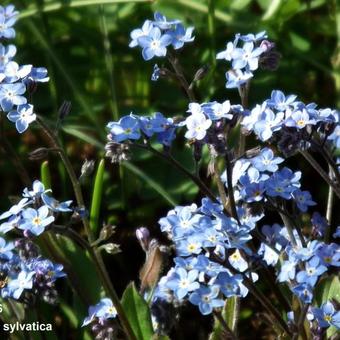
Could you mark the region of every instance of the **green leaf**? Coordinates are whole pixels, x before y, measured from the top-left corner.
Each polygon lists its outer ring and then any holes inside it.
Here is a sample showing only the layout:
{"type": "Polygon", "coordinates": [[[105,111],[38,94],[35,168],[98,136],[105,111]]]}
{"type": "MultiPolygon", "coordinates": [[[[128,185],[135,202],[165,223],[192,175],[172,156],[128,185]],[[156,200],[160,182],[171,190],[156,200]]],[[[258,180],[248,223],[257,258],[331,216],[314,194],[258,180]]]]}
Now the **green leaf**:
{"type": "Polygon", "coordinates": [[[233,1],[230,6],[232,9],[237,10],[243,10],[249,5],[252,0],[240,0],[236,1],[233,1]]]}
{"type": "Polygon", "coordinates": [[[273,0],[268,7],[262,18],[262,20],[268,20],[270,19],[276,14],[280,7],[282,3],[282,0],[273,0]]]}
{"type": "Polygon", "coordinates": [[[51,187],[51,176],[49,168],[49,164],[48,161],[44,161],[41,165],[40,171],[41,175],[41,180],[45,187],[45,189],[50,189],[51,187]]]}
{"type": "Polygon", "coordinates": [[[292,46],[299,50],[303,52],[306,52],[310,50],[311,45],[309,41],[304,38],[300,35],[293,32],[290,32],[289,34],[292,44],[292,46]]]}
{"type": "Polygon", "coordinates": [[[136,336],[138,340],[148,340],[152,339],[153,334],[153,330],[149,308],[146,302],[140,295],[135,287],[134,283],[130,283],[123,293],[122,300],[122,304],[127,317],[136,336]]]}
{"type": "MultiPolygon", "coordinates": [[[[237,324],[239,309],[239,304],[238,297],[231,297],[227,299],[226,298],[225,304],[221,313],[223,318],[226,322],[229,328],[233,331],[235,331],[237,324]]],[[[219,340],[223,338],[223,328],[221,324],[217,318],[215,318],[215,320],[213,330],[211,334],[210,335],[209,340],[219,340]]]]}
{"type": "Polygon", "coordinates": [[[103,192],[103,183],[104,177],[105,163],[104,159],[102,159],[99,164],[97,170],[93,188],[92,200],[90,214],[90,224],[92,231],[95,236],[97,235],[99,220],[100,211],[101,203],[103,192]]]}

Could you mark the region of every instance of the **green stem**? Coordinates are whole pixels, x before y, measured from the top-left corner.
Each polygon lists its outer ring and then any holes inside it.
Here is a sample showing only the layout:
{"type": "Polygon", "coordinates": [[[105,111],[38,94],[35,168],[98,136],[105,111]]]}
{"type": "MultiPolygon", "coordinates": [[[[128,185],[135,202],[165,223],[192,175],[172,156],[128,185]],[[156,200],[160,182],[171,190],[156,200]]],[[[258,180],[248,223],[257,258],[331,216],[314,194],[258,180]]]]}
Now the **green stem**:
{"type": "MultiPolygon", "coordinates": [[[[99,275],[103,284],[105,290],[109,296],[110,296],[118,314],[124,330],[128,339],[135,340],[136,338],[122,306],[118,296],[112,284],[101,255],[97,249],[89,248],[89,253],[94,262],[99,275]]],[[[48,126],[44,123],[40,117],[37,117],[37,122],[43,130],[49,139],[52,146],[59,149],[59,154],[69,176],[71,181],[76,198],[79,207],[85,207],[84,201],[80,184],[75,173],[71,163],[64,150],[59,143],[56,137],[48,126]]],[[[84,216],[82,220],[89,243],[91,244],[95,241],[88,219],[84,216]]]]}

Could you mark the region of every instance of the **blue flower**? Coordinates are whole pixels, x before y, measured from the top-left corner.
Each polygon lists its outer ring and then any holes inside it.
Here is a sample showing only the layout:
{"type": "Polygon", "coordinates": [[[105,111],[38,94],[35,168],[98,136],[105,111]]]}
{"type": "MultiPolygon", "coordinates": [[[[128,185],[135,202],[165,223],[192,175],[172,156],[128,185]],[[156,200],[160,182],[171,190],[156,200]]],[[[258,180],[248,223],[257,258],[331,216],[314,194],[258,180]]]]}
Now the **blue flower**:
{"type": "Polygon", "coordinates": [[[326,244],[322,243],[316,250],[316,254],[322,264],[327,267],[331,266],[340,267],[340,253],[339,249],[340,249],[339,245],[334,244],[336,243],[326,244]]]}
{"type": "Polygon", "coordinates": [[[290,95],[286,97],[282,91],[277,90],[273,90],[271,94],[271,98],[266,101],[269,107],[274,108],[279,111],[285,111],[291,107],[295,103],[296,95],[290,95]]]}
{"type": "Polygon", "coordinates": [[[314,286],[320,275],[327,271],[327,267],[323,266],[325,265],[320,264],[320,261],[318,257],[313,257],[312,259],[305,263],[305,270],[301,271],[297,273],[296,278],[297,282],[302,283],[306,283],[310,285],[310,286],[314,286]]]}
{"type": "Polygon", "coordinates": [[[180,300],[184,298],[188,293],[193,291],[199,288],[200,286],[198,282],[196,280],[198,277],[198,271],[196,270],[191,270],[188,272],[183,268],[177,268],[172,276],[167,283],[166,286],[174,292],[176,297],[180,300]]]}
{"type": "Polygon", "coordinates": [[[138,37],[139,38],[143,36],[148,36],[150,32],[153,28],[153,25],[151,21],[150,20],[146,20],[143,25],[141,29],[134,29],[130,34],[130,36],[132,40],[129,45],[129,47],[134,47],[139,45],[138,41],[138,37]]]}
{"type": "Polygon", "coordinates": [[[239,296],[240,294],[240,288],[239,283],[242,282],[242,276],[238,274],[232,276],[228,273],[227,272],[223,272],[219,274],[215,282],[215,284],[219,285],[219,287],[222,293],[228,298],[232,296],[239,296]]]}
{"type": "Polygon", "coordinates": [[[139,37],[138,40],[139,45],[143,48],[142,53],[144,60],[151,60],[154,56],[163,57],[165,56],[167,51],[166,47],[171,44],[173,39],[171,35],[166,33],[162,35],[161,30],[157,27],[155,27],[150,30],[149,34],[139,37]]]}
{"type": "Polygon", "coordinates": [[[69,200],[64,202],[60,202],[45,193],[43,193],[41,197],[43,199],[42,200],[47,207],[54,212],[72,212],[72,209],[69,208],[72,203],[72,200],[69,200]]]}
{"type": "Polygon", "coordinates": [[[252,164],[257,170],[261,171],[265,171],[274,172],[278,170],[278,164],[283,163],[284,159],[280,157],[275,157],[273,152],[272,150],[268,148],[264,148],[259,155],[251,159],[252,164]]]}
{"type": "Polygon", "coordinates": [[[280,130],[283,122],[284,114],[283,112],[279,112],[275,114],[271,109],[267,108],[265,108],[263,112],[262,112],[256,117],[257,121],[254,125],[254,130],[255,134],[259,137],[261,141],[266,141],[272,137],[273,133],[274,132],[280,130]]]}
{"type": "Polygon", "coordinates": [[[159,12],[155,12],[154,15],[154,19],[153,24],[159,28],[163,30],[171,29],[172,27],[173,26],[181,23],[181,21],[177,19],[173,20],[168,20],[164,15],[159,12]]]}
{"type": "Polygon", "coordinates": [[[10,250],[14,249],[14,245],[12,242],[6,243],[5,239],[4,239],[0,237],[0,259],[5,260],[10,260],[13,256],[13,252],[10,250]]]}
{"type": "Polygon", "coordinates": [[[109,139],[119,143],[126,140],[131,139],[135,140],[140,138],[139,124],[138,120],[134,117],[130,116],[124,116],[118,121],[120,122],[114,122],[108,123],[107,127],[111,130],[110,131],[109,139]]]}
{"type": "Polygon", "coordinates": [[[193,41],[195,37],[192,37],[192,33],[194,29],[194,27],[189,27],[185,29],[183,25],[181,24],[177,24],[173,30],[169,31],[169,33],[172,37],[173,39],[171,43],[173,45],[174,49],[179,49],[183,47],[184,43],[192,42],[193,41]]]}
{"type": "MultiPolygon", "coordinates": [[[[263,256],[263,260],[270,266],[274,266],[278,262],[280,254],[278,251],[276,251],[267,245],[263,243],[261,243],[261,245],[258,251],[258,254],[263,256]]],[[[281,246],[279,245],[274,248],[280,250],[281,248],[281,246]]]]}
{"type": "Polygon", "coordinates": [[[337,125],[332,133],[332,134],[329,135],[327,139],[332,141],[334,145],[336,148],[340,148],[340,125],[337,125]]]}
{"type": "Polygon", "coordinates": [[[33,271],[28,272],[24,270],[22,270],[15,279],[11,279],[8,284],[7,287],[7,293],[12,297],[15,299],[19,299],[21,295],[25,289],[32,289],[33,285],[33,277],[36,273],[33,271]]]}
{"type": "Polygon", "coordinates": [[[299,111],[295,111],[286,119],[285,124],[286,126],[291,127],[295,127],[299,129],[301,129],[305,127],[306,125],[310,124],[315,125],[316,123],[317,122],[313,119],[311,119],[306,109],[301,110],[303,111],[297,110],[299,111]]]}
{"type": "Polygon", "coordinates": [[[259,56],[265,51],[260,47],[255,48],[255,46],[253,42],[246,42],[243,47],[244,48],[238,48],[234,50],[233,54],[233,58],[232,67],[235,69],[241,69],[246,68],[251,71],[257,70],[258,66],[259,56]]]}
{"type": "Polygon", "coordinates": [[[295,278],[297,262],[292,259],[288,261],[284,261],[281,267],[281,269],[279,274],[278,279],[279,282],[283,282],[287,281],[292,280],[295,278]]]}
{"type": "Polygon", "coordinates": [[[3,111],[7,112],[11,110],[12,109],[14,105],[21,105],[26,104],[27,100],[26,98],[22,96],[26,91],[26,86],[22,83],[15,83],[13,84],[0,84],[0,104],[3,110],[3,111]]]}
{"type": "Polygon", "coordinates": [[[231,101],[227,100],[222,103],[214,102],[203,104],[203,109],[204,111],[211,120],[218,120],[224,118],[228,119],[232,119],[233,118],[233,114],[229,112],[231,112],[231,107],[230,102],[231,101]]]}
{"type": "Polygon", "coordinates": [[[90,306],[88,312],[89,316],[85,318],[83,322],[82,327],[87,325],[91,323],[95,318],[98,318],[103,321],[107,319],[114,318],[117,316],[117,312],[111,300],[107,298],[102,298],[99,303],[94,306],[90,306]]]}
{"type": "Polygon", "coordinates": [[[317,203],[312,200],[312,197],[309,191],[302,191],[298,189],[293,192],[293,197],[298,207],[302,212],[306,212],[308,210],[308,206],[313,206],[317,203]]]}
{"type": "Polygon", "coordinates": [[[188,117],[186,119],[185,123],[188,130],[185,134],[186,139],[191,139],[202,140],[206,135],[207,131],[210,127],[212,123],[211,119],[207,119],[204,113],[196,112],[198,113],[194,113],[188,117]]]}
{"type": "Polygon", "coordinates": [[[22,214],[23,219],[23,223],[18,226],[18,228],[26,231],[26,230],[36,236],[40,235],[45,229],[45,227],[51,224],[55,219],[53,216],[49,216],[49,210],[47,206],[42,206],[37,210],[30,208],[25,209],[22,214]]]}
{"type": "Polygon", "coordinates": [[[3,73],[6,65],[10,62],[15,55],[17,50],[16,51],[16,47],[13,45],[4,46],[4,45],[0,43],[0,73],[3,73]]]}
{"type": "Polygon", "coordinates": [[[25,84],[32,82],[39,82],[43,83],[49,81],[48,72],[46,68],[44,67],[32,67],[30,73],[26,76],[24,80],[23,80],[25,84]]]}
{"type": "Polygon", "coordinates": [[[188,256],[201,253],[202,249],[202,242],[201,237],[200,237],[196,235],[192,235],[194,236],[189,236],[188,238],[181,240],[176,244],[176,249],[178,257],[179,256],[188,256]]]}
{"type": "Polygon", "coordinates": [[[227,78],[226,88],[237,88],[241,86],[242,84],[246,83],[249,79],[253,77],[253,75],[251,72],[247,71],[243,72],[243,71],[239,69],[234,69],[236,70],[230,70],[226,72],[226,80],[227,78]]]}
{"type": "Polygon", "coordinates": [[[214,286],[208,287],[201,286],[201,287],[190,295],[189,300],[192,304],[197,305],[198,305],[200,312],[204,315],[206,315],[211,314],[214,308],[219,308],[224,306],[224,302],[223,300],[218,298],[219,292],[219,286],[215,285],[214,286]]]}
{"type": "Polygon", "coordinates": [[[239,35],[239,39],[245,42],[257,42],[267,38],[268,37],[266,33],[266,31],[262,31],[256,34],[256,35],[251,33],[249,34],[243,35],[239,35]]]}
{"type": "Polygon", "coordinates": [[[320,308],[312,307],[312,312],[318,323],[320,327],[325,328],[332,326],[337,327],[335,328],[340,329],[340,311],[336,311],[332,303],[328,301],[323,304],[320,308]]]}
{"type": "Polygon", "coordinates": [[[338,226],[334,234],[333,235],[334,238],[340,238],[340,226],[338,226]]]}
{"type": "Polygon", "coordinates": [[[11,217],[12,216],[18,215],[23,209],[26,206],[32,202],[27,198],[22,198],[18,203],[18,204],[12,206],[9,210],[5,212],[0,215],[0,220],[11,217]]]}
{"type": "Polygon", "coordinates": [[[12,61],[10,61],[5,65],[4,72],[5,78],[4,82],[9,83],[13,83],[19,80],[24,78],[31,72],[32,66],[33,65],[27,65],[19,66],[16,62],[12,61]]]}
{"type": "Polygon", "coordinates": [[[13,5],[9,5],[5,7],[0,6],[0,38],[2,38],[11,39],[15,37],[15,30],[11,27],[15,24],[17,17],[18,12],[14,12],[14,7],[13,5]]]}
{"type": "Polygon", "coordinates": [[[328,228],[329,228],[328,222],[326,218],[320,215],[320,213],[316,212],[314,212],[311,219],[312,224],[313,228],[313,231],[317,233],[316,234],[322,237],[325,233],[327,229],[328,228]]]}
{"type": "Polygon", "coordinates": [[[36,120],[36,115],[33,111],[33,105],[29,104],[25,104],[23,105],[19,105],[15,111],[10,111],[7,116],[10,121],[15,122],[16,128],[19,133],[22,133],[27,130],[29,124],[36,120]]]}
{"type": "Polygon", "coordinates": [[[309,284],[303,283],[298,285],[297,285],[292,288],[293,293],[297,296],[298,296],[301,301],[306,304],[311,303],[313,298],[313,292],[312,288],[309,284]]]}
{"type": "Polygon", "coordinates": [[[248,264],[246,260],[243,257],[238,249],[236,250],[235,250],[233,254],[228,257],[230,258],[228,258],[231,265],[236,269],[241,272],[243,272],[248,269],[248,264]]]}
{"type": "Polygon", "coordinates": [[[236,46],[234,42],[228,42],[226,48],[226,50],[218,53],[216,57],[216,59],[224,59],[228,61],[231,61],[233,57],[233,52],[234,54],[235,48],[236,46]]]}

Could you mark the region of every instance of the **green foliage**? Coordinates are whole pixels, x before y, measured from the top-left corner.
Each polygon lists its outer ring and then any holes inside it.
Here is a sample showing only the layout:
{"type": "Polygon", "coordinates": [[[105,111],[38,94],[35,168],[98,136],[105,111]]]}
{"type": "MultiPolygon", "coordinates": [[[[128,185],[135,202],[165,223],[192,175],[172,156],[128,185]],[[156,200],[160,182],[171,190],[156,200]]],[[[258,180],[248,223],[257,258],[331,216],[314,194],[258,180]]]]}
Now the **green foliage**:
{"type": "Polygon", "coordinates": [[[98,165],[93,187],[92,200],[90,214],[90,224],[92,231],[94,235],[97,235],[99,223],[99,219],[101,204],[103,188],[104,178],[105,162],[102,158],[98,165]]]}
{"type": "Polygon", "coordinates": [[[147,340],[152,339],[153,331],[150,312],[148,305],[144,299],[140,295],[135,287],[134,283],[130,283],[125,290],[121,301],[125,312],[133,330],[138,340],[147,340]]]}

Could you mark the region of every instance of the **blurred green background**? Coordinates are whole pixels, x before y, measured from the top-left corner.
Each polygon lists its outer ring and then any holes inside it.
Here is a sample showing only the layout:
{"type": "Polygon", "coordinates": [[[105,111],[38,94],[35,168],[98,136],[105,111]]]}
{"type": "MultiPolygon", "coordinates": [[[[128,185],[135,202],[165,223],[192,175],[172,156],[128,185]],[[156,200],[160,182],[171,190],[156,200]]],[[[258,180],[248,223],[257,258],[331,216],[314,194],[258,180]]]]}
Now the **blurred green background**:
{"type": "MultiPolygon", "coordinates": [[[[21,13],[16,26],[17,36],[14,42],[18,49],[16,60],[20,63],[47,67],[51,79],[49,83],[40,85],[33,98],[36,110],[53,126],[56,121],[58,109],[65,99],[72,103],[71,113],[63,123],[60,135],[79,175],[84,159],[98,160],[102,157],[107,132],[105,128],[107,123],[129,113],[148,114],[159,111],[168,116],[185,115],[188,103],[181,89],[173,82],[161,79],[157,82],[150,81],[154,63],[166,66],[166,59],[155,59],[145,63],[138,48],[128,48],[132,29],[140,27],[145,19],[152,19],[154,11],[159,10],[168,17],[181,19],[186,26],[195,26],[195,41],[185,46],[180,52],[181,62],[189,80],[202,65],[210,65],[210,74],[199,82],[195,90],[200,101],[230,99],[233,104],[239,103],[237,91],[225,89],[225,73],[229,66],[226,62],[214,60],[216,53],[223,50],[227,42],[233,39],[235,33],[257,33],[265,29],[282,56],[278,70],[274,72],[258,70],[252,82],[250,94],[250,107],[270,96],[271,89],[280,89],[288,94],[295,93],[302,101],[318,103],[322,107],[340,107],[340,55],[340,3],[335,0],[164,0],[154,1],[76,0],[52,1],[34,0],[18,1],[3,1],[2,5],[13,3],[21,13]]],[[[106,164],[104,194],[101,221],[116,224],[118,228],[115,241],[121,244],[124,253],[107,259],[114,283],[120,292],[129,280],[138,280],[137,272],[143,261],[143,254],[134,238],[134,230],[141,225],[150,227],[154,235],[159,235],[157,220],[175,204],[188,204],[199,199],[195,186],[166,163],[145,152],[133,153],[131,161],[120,166],[106,164]]],[[[18,135],[11,123],[5,121],[4,132],[32,179],[39,178],[40,162],[28,160],[28,153],[46,144],[45,136],[33,126],[22,135],[18,135]]],[[[7,197],[21,192],[23,184],[13,160],[3,148],[0,160],[1,196],[0,207],[3,212],[10,205],[7,197]]],[[[320,212],[324,212],[328,189],[305,163],[294,158],[290,162],[293,168],[303,168],[306,173],[303,184],[320,204],[320,212]]],[[[53,190],[60,199],[72,199],[68,179],[56,156],[50,154],[49,159],[53,177],[53,190]]],[[[182,135],[174,144],[174,154],[191,171],[194,166],[190,148],[184,145],[182,135]]],[[[93,182],[92,176],[83,184],[85,195],[89,203],[93,182]]]]}

